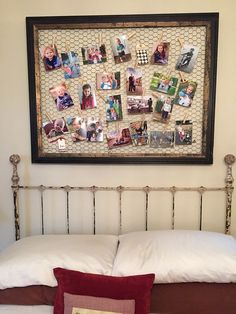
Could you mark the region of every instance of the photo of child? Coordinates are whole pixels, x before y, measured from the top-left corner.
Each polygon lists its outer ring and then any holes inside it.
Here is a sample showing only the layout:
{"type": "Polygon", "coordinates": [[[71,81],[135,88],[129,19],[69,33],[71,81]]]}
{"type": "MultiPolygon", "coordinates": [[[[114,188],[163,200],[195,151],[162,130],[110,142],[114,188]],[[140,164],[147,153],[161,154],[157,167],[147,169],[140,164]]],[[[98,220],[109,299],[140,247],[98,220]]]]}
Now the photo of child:
{"type": "Polygon", "coordinates": [[[87,131],[86,126],[85,119],[78,116],[74,117],[68,117],[67,119],[67,123],[69,130],[71,134],[72,140],[74,142],[86,141],[87,139],[87,131]]]}
{"type": "Polygon", "coordinates": [[[40,51],[44,65],[46,71],[50,71],[61,68],[62,63],[58,55],[56,46],[54,45],[50,45],[40,48],[40,51]]]}
{"type": "Polygon", "coordinates": [[[100,45],[102,46],[97,45],[93,45],[89,47],[85,47],[81,48],[83,63],[84,65],[89,64],[96,64],[103,63],[107,61],[106,50],[106,48],[104,44],[100,45]]]}
{"type": "Polygon", "coordinates": [[[106,121],[109,122],[122,120],[123,117],[122,112],[121,95],[114,95],[112,96],[108,96],[106,102],[106,121]]]}
{"type": "Polygon", "coordinates": [[[79,86],[79,95],[81,110],[83,110],[92,109],[96,107],[96,101],[95,94],[93,91],[92,85],[88,83],[87,83],[82,86],[79,86]]]}
{"type": "Polygon", "coordinates": [[[116,64],[129,61],[131,60],[131,54],[129,48],[128,41],[126,35],[121,35],[115,38],[111,38],[111,44],[114,57],[114,60],[116,64]]]}
{"type": "Polygon", "coordinates": [[[61,136],[65,134],[66,133],[68,133],[68,129],[66,124],[64,118],[58,118],[49,122],[48,121],[44,123],[43,124],[43,128],[48,139],[52,139],[52,138],[56,137],[56,138],[61,136]]]}
{"type": "Polygon", "coordinates": [[[192,81],[187,81],[179,84],[179,87],[174,100],[174,103],[181,106],[186,107],[190,107],[192,104],[193,98],[195,94],[197,86],[197,83],[192,81]]]}
{"type": "Polygon", "coordinates": [[[131,145],[132,143],[131,135],[130,132],[129,128],[125,128],[117,130],[109,132],[108,131],[107,138],[108,148],[110,149],[117,148],[122,146],[131,145]]]}
{"type": "Polygon", "coordinates": [[[168,64],[169,49],[170,43],[166,42],[159,42],[154,46],[153,53],[151,59],[151,64],[166,65],[168,64]]]}
{"type": "Polygon", "coordinates": [[[173,100],[170,96],[166,96],[162,95],[157,99],[154,109],[153,118],[153,120],[155,120],[162,123],[168,123],[170,119],[171,114],[173,107],[173,100]]]}
{"type": "Polygon", "coordinates": [[[81,75],[80,70],[79,62],[78,58],[78,54],[72,51],[71,51],[67,53],[61,53],[62,64],[62,68],[64,71],[64,78],[67,79],[76,78],[80,76],[81,75]]]}
{"type": "Polygon", "coordinates": [[[149,113],[153,112],[153,101],[151,96],[128,96],[127,99],[127,104],[128,114],[138,114],[149,113]]]}
{"type": "Polygon", "coordinates": [[[190,45],[183,45],[179,56],[177,61],[175,69],[181,71],[188,73],[192,72],[193,69],[195,65],[199,49],[200,48],[190,45]]]}
{"type": "Polygon", "coordinates": [[[175,145],[191,145],[192,143],[192,121],[190,120],[185,120],[187,121],[178,120],[180,121],[176,121],[175,130],[175,145]]]}
{"type": "Polygon", "coordinates": [[[147,121],[137,121],[130,123],[131,136],[133,143],[134,147],[135,146],[147,145],[148,143],[147,122],[147,121]]]}
{"type": "Polygon", "coordinates": [[[73,101],[70,95],[67,90],[66,84],[65,83],[61,83],[63,84],[60,84],[55,87],[51,87],[49,90],[49,91],[53,98],[56,105],[57,110],[60,111],[64,110],[74,105],[73,101]]]}
{"type": "Polygon", "coordinates": [[[142,81],[142,72],[141,70],[137,68],[137,69],[129,67],[127,68],[126,79],[126,89],[127,95],[133,95],[131,94],[137,95],[141,95],[143,94],[142,81]]]}
{"type": "Polygon", "coordinates": [[[174,132],[172,131],[163,131],[165,132],[159,131],[150,131],[150,147],[157,148],[170,148],[174,147],[174,132]]]}
{"type": "Polygon", "coordinates": [[[175,94],[178,81],[178,78],[160,73],[158,72],[154,72],[151,82],[150,88],[151,90],[161,92],[169,95],[172,96],[175,94]]]}
{"type": "Polygon", "coordinates": [[[87,120],[87,141],[92,142],[102,142],[103,140],[103,125],[101,120],[97,118],[91,117],[90,116],[87,120]]]}
{"type": "Polygon", "coordinates": [[[120,72],[104,72],[102,73],[98,73],[96,74],[97,80],[97,89],[105,90],[118,89],[120,88],[120,72]]]}

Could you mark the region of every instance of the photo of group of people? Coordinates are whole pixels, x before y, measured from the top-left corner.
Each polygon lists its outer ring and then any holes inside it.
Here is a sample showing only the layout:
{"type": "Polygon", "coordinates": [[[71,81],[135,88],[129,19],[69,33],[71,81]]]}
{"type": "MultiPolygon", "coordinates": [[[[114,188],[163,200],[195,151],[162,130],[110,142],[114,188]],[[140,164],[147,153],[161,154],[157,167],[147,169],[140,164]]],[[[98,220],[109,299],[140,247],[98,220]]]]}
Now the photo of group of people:
{"type": "Polygon", "coordinates": [[[81,50],[83,63],[84,65],[89,64],[93,64],[106,62],[107,60],[106,52],[106,48],[104,44],[100,45],[102,46],[96,45],[95,45],[88,47],[82,47],[81,50]]]}
{"type": "Polygon", "coordinates": [[[153,111],[153,100],[151,96],[128,96],[127,99],[127,108],[128,114],[137,114],[152,113],[153,111]]]}
{"type": "Polygon", "coordinates": [[[120,87],[120,72],[101,72],[103,73],[98,73],[96,74],[97,80],[97,90],[110,90],[119,89],[120,87]]]}
{"type": "Polygon", "coordinates": [[[98,118],[92,117],[84,118],[77,116],[73,117],[68,117],[65,122],[65,118],[59,118],[52,121],[48,121],[43,124],[43,128],[48,139],[53,142],[62,136],[66,134],[70,133],[73,142],[79,142],[83,141],[94,142],[102,142],[104,138],[103,137],[103,126],[102,121],[98,118]]]}
{"type": "Polygon", "coordinates": [[[118,121],[122,120],[123,116],[122,110],[121,95],[111,95],[113,96],[108,96],[106,100],[106,120],[107,122],[118,121]]]}
{"type": "MultiPolygon", "coordinates": [[[[174,105],[191,108],[198,84],[191,80],[179,80],[176,74],[166,74],[155,67],[168,65],[170,54],[170,42],[164,41],[156,41],[153,45],[150,56],[146,47],[140,47],[136,49],[137,64],[133,67],[128,64],[123,75],[120,70],[106,71],[104,65],[104,71],[98,70],[95,78],[87,82],[83,80],[78,83],[77,99],[73,100],[68,90],[68,85],[64,82],[50,87],[49,92],[58,111],[63,111],[78,104],[82,111],[98,108],[96,94],[105,100],[98,107],[103,106],[105,114],[104,119],[108,123],[124,120],[124,110],[127,115],[138,115],[151,114],[149,120],[138,119],[132,122],[126,127],[110,131],[109,127],[106,135],[108,150],[128,145],[139,146],[148,145],[153,148],[170,148],[176,145],[192,145],[192,121],[175,120],[175,129],[170,131],[148,130],[148,121],[152,121],[165,124],[170,122],[174,105]],[[141,67],[151,63],[154,70],[149,87],[150,91],[156,93],[155,98],[149,93],[145,94],[145,89],[143,85],[143,72],[141,67]],[[121,94],[107,95],[106,91],[121,90],[121,86],[125,86],[126,101],[121,94]],[[105,92],[105,95],[101,97],[100,92],[105,92]],[[123,76],[125,82],[120,81],[123,76]]],[[[104,142],[103,122],[101,118],[96,118],[92,115],[87,116],[80,113],[79,115],[69,116],[67,118],[61,117],[43,123],[43,128],[48,139],[52,142],[66,134],[70,134],[73,143],[82,142],[104,142]]],[[[74,51],[62,52],[59,56],[58,49],[54,43],[40,48],[40,52],[46,73],[58,69],[63,70],[64,79],[74,79],[82,76],[78,53],[74,51]]],[[[110,38],[110,42],[115,66],[132,60],[128,36],[121,34],[119,36],[110,38]]],[[[94,44],[81,48],[82,64],[88,66],[108,62],[107,50],[105,44],[94,44]]],[[[176,63],[175,70],[190,73],[193,69],[197,59],[199,48],[191,45],[183,45],[176,63]]]]}

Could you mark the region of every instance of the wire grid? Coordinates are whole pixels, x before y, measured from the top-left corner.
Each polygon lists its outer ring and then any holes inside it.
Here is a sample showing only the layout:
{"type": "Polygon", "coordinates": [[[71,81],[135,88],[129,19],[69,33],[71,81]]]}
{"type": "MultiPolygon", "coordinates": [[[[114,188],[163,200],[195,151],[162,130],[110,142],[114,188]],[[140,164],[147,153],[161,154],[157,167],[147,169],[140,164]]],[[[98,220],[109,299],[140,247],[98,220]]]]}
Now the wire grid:
{"type": "MultiPolygon", "coordinates": [[[[40,80],[41,122],[49,121],[46,113],[53,119],[64,117],[80,116],[85,118],[90,117],[98,117],[103,119],[104,142],[73,142],[70,134],[66,134],[66,152],[83,156],[154,156],[169,155],[174,156],[198,156],[202,154],[203,128],[204,114],[203,110],[204,94],[204,78],[206,49],[206,26],[195,26],[181,27],[176,27],[123,28],[99,29],[44,29],[38,31],[38,46],[43,47],[55,43],[59,54],[68,50],[78,53],[81,72],[81,78],[64,80],[64,71],[60,69],[46,73],[41,58],[38,58],[40,73],[40,80]],[[128,115],[127,109],[126,76],[127,67],[138,67],[142,72],[142,85],[145,90],[145,95],[151,95],[150,84],[154,72],[173,75],[180,79],[179,72],[175,70],[175,65],[180,53],[181,47],[179,39],[183,42],[199,48],[197,59],[192,73],[183,73],[185,79],[197,82],[197,87],[192,106],[188,108],[174,105],[169,124],[164,124],[153,120],[152,113],[146,114],[128,115]],[[145,119],[148,124],[148,134],[152,131],[175,132],[175,125],[177,120],[193,120],[192,145],[177,145],[165,148],[157,148],[146,145],[138,146],[130,145],[108,150],[106,134],[117,129],[130,127],[131,122],[138,121],[145,119]],[[119,90],[99,91],[102,96],[115,95],[121,94],[122,104],[123,120],[114,122],[106,122],[106,110],[107,104],[96,94],[97,108],[86,110],[80,110],[78,89],[83,83],[91,83],[96,87],[96,74],[105,71],[112,72],[121,71],[121,85],[119,90]],[[168,65],[164,66],[147,64],[148,65],[137,66],[136,53],[137,44],[146,48],[150,59],[153,49],[153,45],[161,39],[165,42],[170,42],[168,65]],[[102,64],[95,64],[83,65],[81,47],[88,47],[98,43],[101,36],[106,47],[108,61],[102,64]],[[129,36],[134,33],[128,41],[132,57],[131,61],[115,64],[112,51],[110,39],[122,35],[129,36]],[[57,85],[65,81],[75,105],[61,112],[56,109],[55,103],[49,92],[49,88],[57,85]]],[[[41,124],[39,128],[42,133],[42,153],[58,153],[58,142],[49,143],[41,124]]],[[[153,108],[155,105],[155,98],[153,98],[153,108]]]]}

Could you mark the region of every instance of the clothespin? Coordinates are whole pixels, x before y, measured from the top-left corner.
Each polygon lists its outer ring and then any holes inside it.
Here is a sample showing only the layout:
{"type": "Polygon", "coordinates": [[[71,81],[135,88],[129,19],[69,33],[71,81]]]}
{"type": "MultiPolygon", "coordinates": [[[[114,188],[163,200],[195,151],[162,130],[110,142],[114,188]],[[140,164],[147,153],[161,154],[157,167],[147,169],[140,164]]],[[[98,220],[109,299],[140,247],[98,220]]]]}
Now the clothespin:
{"type": "Polygon", "coordinates": [[[163,32],[161,32],[161,34],[159,38],[159,43],[162,43],[163,41],[163,32]]]}
{"type": "Polygon", "coordinates": [[[47,117],[50,123],[53,123],[53,120],[47,112],[45,112],[45,114],[47,117]]]}
{"type": "Polygon", "coordinates": [[[105,63],[103,63],[104,72],[108,73],[107,72],[107,71],[105,63]]]}
{"type": "Polygon", "coordinates": [[[183,42],[179,37],[178,40],[180,44],[181,48],[182,48],[184,43],[183,42]]]}
{"type": "Polygon", "coordinates": [[[158,98],[159,98],[159,95],[155,92],[153,92],[151,93],[153,97],[158,98]]]}
{"type": "Polygon", "coordinates": [[[53,49],[55,46],[56,39],[56,35],[53,35],[52,44],[53,49]]]}
{"type": "Polygon", "coordinates": [[[99,36],[99,48],[102,44],[102,33],[100,31],[99,36]]]}
{"type": "Polygon", "coordinates": [[[98,92],[96,92],[100,99],[101,98],[105,103],[107,100],[104,96],[99,93],[101,92],[96,91],[98,92]]]}
{"type": "Polygon", "coordinates": [[[127,35],[127,38],[128,40],[136,34],[136,32],[131,33],[128,37],[127,35]]]}
{"type": "Polygon", "coordinates": [[[185,123],[187,119],[188,113],[185,113],[183,120],[182,119],[183,123],[181,124],[185,124],[185,123]]]}
{"type": "Polygon", "coordinates": [[[181,79],[181,82],[186,82],[186,78],[185,80],[183,73],[180,71],[178,72],[181,79]]]}

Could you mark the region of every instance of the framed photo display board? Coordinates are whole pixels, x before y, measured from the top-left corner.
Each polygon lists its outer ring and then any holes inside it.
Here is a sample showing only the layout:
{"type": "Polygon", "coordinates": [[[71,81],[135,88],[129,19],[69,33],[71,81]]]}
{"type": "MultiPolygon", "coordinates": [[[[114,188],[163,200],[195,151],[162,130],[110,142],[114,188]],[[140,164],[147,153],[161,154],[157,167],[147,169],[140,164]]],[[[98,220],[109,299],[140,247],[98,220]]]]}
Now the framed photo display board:
{"type": "Polygon", "coordinates": [[[183,164],[213,164],[214,122],[217,62],[218,24],[218,13],[197,13],[195,14],[160,14],[150,15],[31,17],[26,18],[31,131],[32,163],[98,163],[183,164]]]}

